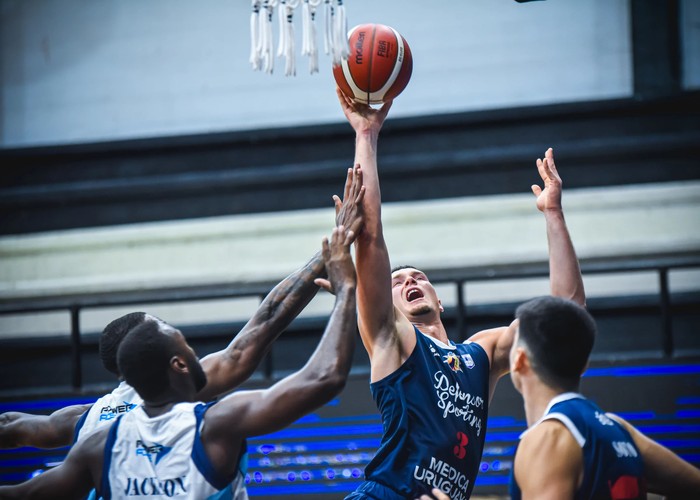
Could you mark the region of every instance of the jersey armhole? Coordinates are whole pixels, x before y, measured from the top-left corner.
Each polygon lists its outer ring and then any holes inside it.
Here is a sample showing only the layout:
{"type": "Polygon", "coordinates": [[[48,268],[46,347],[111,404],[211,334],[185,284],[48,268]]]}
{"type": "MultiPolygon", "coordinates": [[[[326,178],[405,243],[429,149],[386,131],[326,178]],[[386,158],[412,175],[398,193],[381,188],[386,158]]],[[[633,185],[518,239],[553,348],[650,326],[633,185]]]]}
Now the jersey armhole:
{"type": "Polygon", "coordinates": [[[93,406],[90,406],[81,416],[75,426],[73,437],[73,445],[77,442],[80,432],[84,425],[87,418],[89,412],[92,410],[93,406]]]}
{"type": "Polygon", "coordinates": [[[109,472],[111,467],[112,451],[114,445],[116,441],[118,429],[123,415],[117,418],[110,428],[105,444],[104,452],[103,467],[101,483],[98,493],[100,498],[104,500],[111,500],[111,491],[109,479],[109,472]]]}
{"type": "MultiPolygon", "coordinates": [[[[207,481],[214,487],[220,490],[225,489],[231,482],[228,478],[223,477],[216,472],[204,448],[201,438],[201,429],[203,422],[204,415],[209,408],[216,403],[210,402],[199,404],[194,408],[194,412],[196,420],[194,438],[192,449],[192,459],[198,470],[207,481]]],[[[244,439],[242,447],[246,447],[246,442],[244,439]]]]}
{"type": "Polygon", "coordinates": [[[585,447],[586,439],[580,432],[576,426],[570,418],[566,415],[562,413],[552,413],[545,415],[541,422],[548,420],[557,420],[561,422],[570,432],[581,448],[585,447]]]}

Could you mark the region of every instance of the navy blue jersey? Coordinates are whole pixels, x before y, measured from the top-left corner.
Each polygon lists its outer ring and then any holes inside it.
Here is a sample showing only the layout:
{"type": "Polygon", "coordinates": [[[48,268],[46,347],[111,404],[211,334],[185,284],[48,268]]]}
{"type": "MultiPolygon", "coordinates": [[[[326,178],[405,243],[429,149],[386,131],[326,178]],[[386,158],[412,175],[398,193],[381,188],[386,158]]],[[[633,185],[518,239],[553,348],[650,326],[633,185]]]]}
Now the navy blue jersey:
{"type": "MultiPolygon", "coordinates": [[[[646,488],[643,476],[643,460],[631,436],[623,426],[609,417],[593,402],[576,393],[565,393],[554,398],[549,404],[544,416],[534,426],[545,420],[556,419],[563,423],[569,430],[582,449],[584,472],[582,483],[574,499],[619,500],[646,499],[646,488]]],[[[510,491],[512,499],[519,500],[522,496],[519,488],[511,473],[510,491]]]]}
{"type": "Polygon", "coordinates": [[[415,349],[401,367],[383,379],[370,385],[371,391],[382,416],[383,434],[379,451],[365,469],[365,482],[348,499],[374,498],[379,499],[413,499],[434,488],[439,488],[455,500],[467,499],[471,493],[483,450],[487,416],[490,366],[488,356],[482,347],[475,343],[445,345],[415,329],[417,341],[415,349]]]}

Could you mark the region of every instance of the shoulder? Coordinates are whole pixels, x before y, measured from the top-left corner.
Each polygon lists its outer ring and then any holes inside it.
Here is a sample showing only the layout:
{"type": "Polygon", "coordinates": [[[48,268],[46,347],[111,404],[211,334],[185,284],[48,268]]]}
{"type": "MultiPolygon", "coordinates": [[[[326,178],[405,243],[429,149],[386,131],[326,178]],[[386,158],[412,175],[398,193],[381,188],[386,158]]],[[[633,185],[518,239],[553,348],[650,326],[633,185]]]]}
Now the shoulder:
{"type": "Polygon", "coordinates": [[[536,492],[541,491],[542,485],[546,484],[549,492],[541,497],[561,498],[572,496],[574,491],[581,483],[583,476],[583,452],[567,427],[557,420],[546,420],[531,428],[523,435],[517,449],[514,464],[514,474],[517,482],[523,491],[536,492]]]}

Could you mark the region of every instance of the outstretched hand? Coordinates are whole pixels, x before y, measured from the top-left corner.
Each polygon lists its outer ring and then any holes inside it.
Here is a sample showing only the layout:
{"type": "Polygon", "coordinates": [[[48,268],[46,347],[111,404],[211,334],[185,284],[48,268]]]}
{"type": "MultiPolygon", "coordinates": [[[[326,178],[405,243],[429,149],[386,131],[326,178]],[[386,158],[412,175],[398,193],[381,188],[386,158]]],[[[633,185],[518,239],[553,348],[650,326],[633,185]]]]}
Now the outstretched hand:
{"type": "Polygon", "coordinates": [[[433,496],[430,496],[426,494],[424,494],[418,499],[416,500],[450,500],[450,497],[446,494],[440,490],[436,488],[433,488],[431,492],[433,496]]]}
{"type": "Polygon", "coordinates": [[[546,151],[544,160],[538,158],[536,162],[539,173],[544,182],[544,190],[537,184],[531,186],[532,191],[536,197],[536,204],[538,209],[543,212],[553,210],[561,210],[561,197],[562,181],[559,175],[554,161],[553,150],[550,148],[546,151]]]}
{"type": "Polygon", "coordinates": [[[362,201],[364,197],[365,191],[362,179],[362,172],[359,164],[355,164],[354,168],[349,168],[348,170],[342,202],[337,195],[333,195],[336,216],[335,219],[336,226],[344,226],[347,230],[352,232],[355,237],[361,232],[364,221],[364,217],[362,201]]]}
{"type": "Polygon", "coordinates": [[[335,294],[349,287],[354,288],[356,284],[356,275],[355,268],[350,253],[350,246],[354,240],[354,233],[343,226],[333,227],[330,244],[327,237],[322,240],[322,254],[325,263],[328,279],[318,278],[314,280],[315,284],[331,293],[335,294]]]}
{"type": "Polygon", "coordinates": [[[365,132],[373,132],[378,134],[388,113],[393,101],[388,101],[383,104],[380,109],[375,109],[366,104],[356,102],[351,98],[345,95],[338,86],[336,90],[343,112],[356,133],[365,132]]]}

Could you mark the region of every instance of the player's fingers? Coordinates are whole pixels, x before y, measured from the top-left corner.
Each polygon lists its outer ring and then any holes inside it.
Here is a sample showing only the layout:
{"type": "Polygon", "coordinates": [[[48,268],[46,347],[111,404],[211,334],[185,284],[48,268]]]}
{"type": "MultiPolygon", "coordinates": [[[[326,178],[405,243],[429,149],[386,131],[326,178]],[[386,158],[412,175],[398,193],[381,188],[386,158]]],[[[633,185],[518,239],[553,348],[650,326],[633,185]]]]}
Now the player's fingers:
{"type": "Polygon", "coordinates": [[[450,500],[447,494],[446,494],[442,491],[436,488],[433,488],[432,493],[437,500],[450,500]]]}
{"type": "Polygon", "coordinates": [[[330,258],[330,251],[329,242],[327,237],[322,238],[322,254],[323,258],[326,263],[330,258]]]}
{"type": "Polygon", "coordinates": [[[538,158],[536,161],[537,168],[539,174],[543,180],[546,179],[546,172],[545,172],[542,159],[538,158]]]}
{"type": "Polygon", "coordinates": [[[314,283],[321,288],[331,293],[333,293],[333,289],[331,284],[329,280],[321,278],[316,278],[315,280],[314,278],[314,283]]]}
{"type": "Polygon", "coordinates": [[[538,197],[542,192],[542,188],[538,185],[532,185],[531,188],[532,191],[535,196],[538,197]]]}
{"type": "Polygon", "coordinates": [[[364,197],[366,190],[365,186],[361,186],[358,194],[355,201],[358,205],[361,203],[364,197]]]}
{"type": "Polygon", "coordinates": [[[393,104],[393,100],[388,100],[390,101],[387,101],[382,105],[380,109],[380,113],[385,117],[388,113],[390,109],[393,104]]]}

